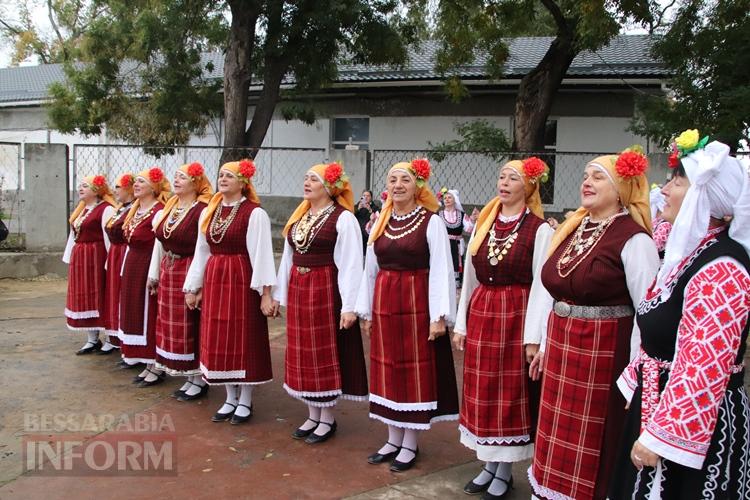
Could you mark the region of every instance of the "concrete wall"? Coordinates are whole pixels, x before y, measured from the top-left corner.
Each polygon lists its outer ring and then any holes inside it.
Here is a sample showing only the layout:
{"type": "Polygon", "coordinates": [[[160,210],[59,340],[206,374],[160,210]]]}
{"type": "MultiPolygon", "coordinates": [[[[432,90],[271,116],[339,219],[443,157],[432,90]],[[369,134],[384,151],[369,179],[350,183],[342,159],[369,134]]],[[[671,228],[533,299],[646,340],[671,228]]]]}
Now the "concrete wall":
{"type": "Polygon", "coordinates": [[[26,235],[26,249],[30,251],[45,251],[64,249],[68,234],[67,211],[67,191],[59,187],[67,185],[67,146],[63,144],[26,144],[24,149],[25,165],[25,179],[26,187],[23,201],[25,217],[24,224],[26,235]]]}

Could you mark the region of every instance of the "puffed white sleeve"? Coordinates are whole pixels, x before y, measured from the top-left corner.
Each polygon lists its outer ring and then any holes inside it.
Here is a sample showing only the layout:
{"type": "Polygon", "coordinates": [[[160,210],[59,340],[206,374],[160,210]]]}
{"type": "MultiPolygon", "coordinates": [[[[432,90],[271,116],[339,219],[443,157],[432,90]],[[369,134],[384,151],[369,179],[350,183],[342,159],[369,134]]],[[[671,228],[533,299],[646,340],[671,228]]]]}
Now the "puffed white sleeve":
{"type": "MultiPolygon", "coordinates": [[[[655,243],[647,233],[638,233],[630,238],[625,244],[621,252],[621,257],[625,271],[627,287],[634,307],[637,308],[657,274],[660,261],[655,243]]],[[[630,361],[640,354],[640,331],[635,320],[631,337],[630,361]]]]}
{"type": "MultiPolygon", "coordinates": [[[[209,246],[206,239],[206,235],[203,231],[199,229],[193,258],[186,277],[183,287],[183,292],[188,293],[197,293],[203,286],[204,273],[209,258],[211,254],[209,246]]],[[[206,207],[201,212],[199,219],[199,228],[202,227],[204,219],[206,216],[206,207]]]]}
{"type": "MultiPolygon", "coordinates": [[[[160,274],[160,265],[164,252],[163,247],[159,239],[155,237],[148,275],[148,280],[154,282],[158,282],[160,274]]],[[[159,210],[152,219],[152,226],[155,231],[164,210],[159,210]]]]}
{"type": "MultiPolygon", "coordinates": [[[[455,334],[466,335],[466,326],[468,315],[468,309],[470,301],[474,291],[479,285],[470,252],[466,252],[464,267],[463,285],[461,290],[461,294],[456,315],[455,325],[453,330],[455,334]]],[[[469,241],[468,247],[470,247],[476,233],[474,230],[469,241]]]]}
{"type": "Polygon", "coordinates": [[[365,258],[365,267],[359,287],[355,309],[355,313],[364,320],[371,320],[371,314],[374,295],[375,282],[379,271],[379,266],[377,261],[377,257],[374,251],[374,245],[367,245],[367,250],[365,258]]]}
{"type": "Polygon", "coordinates": [[[103,211],[101,221],[101,226],[105,247],[108,253],[110,246],[110,242],[109,237],[106,230],[107,223],[116,212],[116,209],[112,205],[108,205],[103,211]]]}
{"type": "Polygon", "coordinates": [[[278,271],[276,280],[276,284],[273,290],[273,299],[279,302],[280,305],[286,307],[287,303],[288,289],[289,281],[291,273],[293,251],[289,242],[285,238],[283,252],[278,271]]]}
{"type": "Polygon", "coordinates": [[[276,272],[274,260],[270,220],[266,212],[262,208],[258,207],[252,211],[248,224],[246,239],[246,244],[248,253],[253,271],[250,287],[262,295],[264,286],[269,286],[273,287],[276,283],[276,272]]]}
{"type": "Polygon", "coordinates": [[[454,326],[456,311],[456,287],[449,241],[446,226],[438,215],[433,214],[428,224],[427,231],[427,239],[430,255],[429,282],[428,286],[430,321],[437,322],[441,317],[445,319],[446,326],[454,326]]]}
{"type": "Polygon", "coordinates": [[[334,262],[338,270],[337,277],[338,286],[342,304],[341,313],[354,312],[363,271],[362,233],[356,217],[349,210],[340,214],[336,225],[337,237],[334,249],[334,262]]]}
{"type": "Polygon", "coordinates": [[[69,233],[69,236],[67,240],[65,249],[63,254],[62,261],[67,264],[70,264],[71,257],[73,248],[75,244],[74,231],[71,229],[69,233]]]}
{"type": "Polygon", "coordinates": [[[545,222],[536,231],[532,262],[533,279],[528,301],[524,329],[524,344],[539,344],[541,352],[545,350],[546,336],[549,316],[552,310],[554,300],[542,283],[541,272],[548,256],[549,247],[554,231],[549,224],[545,222]]]}

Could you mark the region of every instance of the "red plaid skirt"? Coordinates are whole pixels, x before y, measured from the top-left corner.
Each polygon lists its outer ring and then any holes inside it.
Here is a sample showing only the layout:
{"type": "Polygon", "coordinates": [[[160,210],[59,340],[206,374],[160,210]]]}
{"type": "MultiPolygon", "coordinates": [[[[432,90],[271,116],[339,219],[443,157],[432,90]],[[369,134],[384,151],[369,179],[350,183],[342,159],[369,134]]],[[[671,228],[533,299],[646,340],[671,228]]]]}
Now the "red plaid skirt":
{"type": "Polygon", "coordinates": [[[146,286],[151,254],[151,250],[130,248],[125,256],[121,281],[120,320],[119,336],[121,343],[121,352],[123,359],[130,363],[154,363],[156,355],[155,351],[156,341],[155,329],[157,308],[157,297],[149,294],[146,286]]]}
{"type": "Polygon", "coordinates": [[[285,360],[285,388],[290,395],[314,405],[322,403],[328,407],[334,399],[326,397],[343,395],[351,399],[364,399],[367,395],[366,369],[360,331],[358,323],[348,330],[339,330],[341,303],[337,282],[337,269],[333,266],[315,267],[303,274],[299,273],[297,266],[292,266],[288,292],[287,327],[287,346],[285,360]],[[327,398],[325,402],[312,400],[308,398],[327,398]]]}
{"type": "Polygon", "coordinates": [[[260,310],[260,295],[250,288],[252,270],[248,256],[244,254],[216,254],[209,258],[205,272],[200,327],[200,367],[206,381],[210,384],[224,385],[229,384],[259,384],[272,381],[272,374],[267,319],[260,310]]]}
{"type": "Polygon", "coordinates": [[[604,499],[624,424],[625,401],[615,386],[616,379],[627,364],[633,317],[614,319],[595,319],[563,318],[551,312],[545,356],[544,376],[534,457],[530,477],[536,495],[543,498],[556,498],[561,495],[577,499],[604,499]]]}
{"type": "Polygon", "coordinates": [[[198,356],[199,342],[199,310],[188,310],[185,301],[185,295],[182,289],[192,258],[188,257],[174,260],[166,256],[161,261],[158,294],[158,310],[156,322],[156,362],[171,375],[194,375],[200,373],[198,356]]]}
{"type": "Polygon", "coordinates": [[[392,425],[426,430],[434,420],[456,420],[458,416],[458,398],[450,344],[447,335],[440,337],[435,341],[429,341],[429,327],[428,270],[393,271],[380,269],[376,280],[373,307],[370,358],[371,416],[392,425]]]}
{"type": "Polygon", "coordinates": [[[463,395],[460,419],[461,432],[478,444],[512,446],[525,445],[532,442],[538,408],[539,384],[530,381],[523,342],[524,324],[530,286],[518,284],[506,286],[490,286],[480,285],[473,293],[469,307],[465,348],[463,384],[463,395]]]}
{"type": "Polygon", "coordinates": [[[127,247],[126,243],[112,243],[107,256],[104,316],[104,324],[105,332],[108,334],[110,343],[119,347],[120,343],[118,336],[119,324],[120,293],[121,281],[121,272],[123,260],[127,247]]]}
{"type": "Polygon", "coordinates": [[[104,303],[106,248],[103,241],[97,242],[90,242],[76,243],[73,248],[70,260],[65,314],[68,327],[73,330],[104,330],[104,303]]]}

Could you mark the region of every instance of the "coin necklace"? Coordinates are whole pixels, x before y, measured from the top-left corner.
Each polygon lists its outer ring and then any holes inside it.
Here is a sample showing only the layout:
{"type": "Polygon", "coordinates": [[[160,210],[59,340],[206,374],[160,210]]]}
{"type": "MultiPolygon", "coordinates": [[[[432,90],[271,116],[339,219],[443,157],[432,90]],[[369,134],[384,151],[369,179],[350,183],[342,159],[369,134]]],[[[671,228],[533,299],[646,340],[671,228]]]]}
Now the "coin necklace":
{"type": "Polygon", "coordinates": [[[497,266],[504,258],[518,237],[518,231],[529,212],[528,207],[517,221],[510,234],[502,238],[496,238],[495,227],[493,223],[493,228],[489,231],[488,248],[488,253],[487,258],[491,266],[497,266]]]}
{"type": "Polygon", "coordinates": [[[568,277],[592,251],[601,239],[606,231],[617,218],[627,214],[627,212],[619,212],[596,224],[595,228],[589,228],[585,227],[590,223],[590,216],[584,217],[557,262],[556,266],[558,271],[558,275],[562,278],[568,277]],[[584,240],[584,232],[594,231],[589,237],[584,240]]]}
{"type": "Polygon", "coordinates": [[[129,241],[135,231],[142,221],[148,218],[154,210],[156,203],[154,203],[149,209],[144,212],[140,214],[136,213],[133,217],[128,223],[124,225],[123,230],[124,235],[128,241],[129,241]]]}
{"type": "Polygon", "coordinates": [[[221,243],[228,229],[238,213],[240,207],[245,200],[245,197],[232,206],[232,210],[225,219],[221,217],[222,207],[220,206],[215,210],[208,228],[208,235],[212,243],[217,244],[221,243]]]}
{"type": "Polygon", "coordinates": [[[334,210],[335,206],[333,203],[314,215],[310,210],[299,220],[295,223],[292,229],[292,240],[297,252],[303,254],[307,252],[318,233],[334,210]]]}
{"type": "Polygon", "coordinates": [[[83,223],[86,219],[101,202],[100,200],[90,208],[85,208],[78,216],[73,222],[74,240],[78,239],[81,227],[83,223]]]}
{"type": "Polygon", "coordinates": [[[165,239],[169,239],[174,231],[179,225],[189,212],[198,202],[196,199],[189,207],[174,207],[165,221],[163,225],[163,235],[165,239]]]}

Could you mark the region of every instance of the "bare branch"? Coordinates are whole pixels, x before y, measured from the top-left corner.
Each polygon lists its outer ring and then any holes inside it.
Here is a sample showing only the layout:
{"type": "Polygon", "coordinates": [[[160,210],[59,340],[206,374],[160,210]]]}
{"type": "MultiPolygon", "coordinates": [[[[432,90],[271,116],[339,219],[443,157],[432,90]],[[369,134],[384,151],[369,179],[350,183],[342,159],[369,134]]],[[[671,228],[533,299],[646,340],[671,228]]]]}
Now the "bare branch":
{"type": "Polygon", "coordinates": [[[52,5],[52,0],[47,0],[48,12],[48,16],[52,27],[57,37],[61,47],[65,61],[69,60],[69,56],[66,43],[61,33],[56,21],[54,14],[54,9],[52,5]]]}

